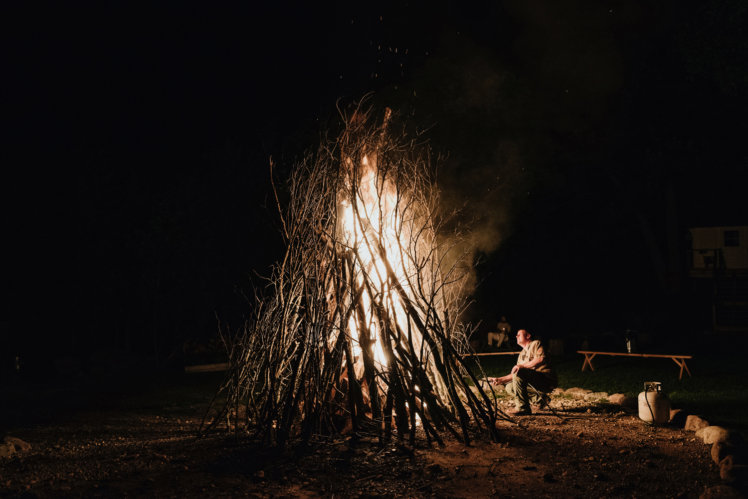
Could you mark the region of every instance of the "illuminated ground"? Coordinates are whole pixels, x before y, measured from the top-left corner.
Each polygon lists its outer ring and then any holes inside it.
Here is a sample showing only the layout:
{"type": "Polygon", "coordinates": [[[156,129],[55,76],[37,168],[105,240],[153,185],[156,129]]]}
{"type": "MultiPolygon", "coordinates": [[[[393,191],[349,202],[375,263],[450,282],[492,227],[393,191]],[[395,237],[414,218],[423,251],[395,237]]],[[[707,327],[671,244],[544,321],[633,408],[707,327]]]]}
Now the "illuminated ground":
{"type": "Polygon", "coordinates": [[[194,375],[157,385],[150,392],[124,394],[106,404],[106,409],[88,407],[60,416],[60,420],[16,427],[8,433],[33,445],[29,452],[0,461],[0,495],[5,497],[122,496],[194,497],[199,496],[259,496],[470,497],[495,495],[513,497],[698,497],[707,487],[720,484],[718,469],[709,458],[710,447],[682,429],[647,427],[630,414],[581,407],[564,413],[565,422],[548,412],[522,419],[522,426],[503,424],[503,443],[478,442],[468,448],[452,440],[443,448],[412,448],[392,444],[381,447],[369,438],[356,441],[343,437],[317,441],[306,449],[281,453],[260,450],[248,440],[217,435],[195,440],[194,430],[210,397],[213,378],[196,379],[194,375]]]}

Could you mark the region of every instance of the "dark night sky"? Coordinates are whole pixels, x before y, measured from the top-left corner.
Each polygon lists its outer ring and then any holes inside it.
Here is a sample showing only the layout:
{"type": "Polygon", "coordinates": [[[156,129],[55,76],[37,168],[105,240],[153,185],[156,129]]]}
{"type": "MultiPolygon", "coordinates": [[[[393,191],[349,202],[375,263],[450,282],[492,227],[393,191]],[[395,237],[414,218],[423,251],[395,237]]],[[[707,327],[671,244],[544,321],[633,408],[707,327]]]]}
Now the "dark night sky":
{"type": "Polygon", "coordinates": [[[101,2],[86,6],[26,6],[23,11],[3,9],[4,99],[8,122],[4,213],[18,254],[11,266],[10,307],[4,325],[12,349],[28,349],[42,339],[57,352],[78,353],[113,347],[166,356],[182,339],[215,334],[215,314],[236,325],[245,309],[237,290],[248,290],[253,271],[264,272],[280,251],[272,207],[268,201],[270,155],[285,169],[306,149],[315,147],[321,130],[336,117],[335,102],[349,103],[373,90],[375,106],[391,106],[418,128],[426,128],[433,148],[448,155],[438,171],[446,205],[464,206],[465,219],[473,220],[480,263],[472,319],[494,323],[501,312],[547,335],[626,327],[654,328],[694,319],[669,315],[691,305],[687,282],[679,281],[687,226],[747,224],[742,173],[746,166],[747,71],[746,8],[739,0],[699,2],[697,7],[675,2],[577,1],[430,2],[358,6],[284,2],[260,6],[247,2],[219,6],[193,2],[144,4],[101,2]]]}

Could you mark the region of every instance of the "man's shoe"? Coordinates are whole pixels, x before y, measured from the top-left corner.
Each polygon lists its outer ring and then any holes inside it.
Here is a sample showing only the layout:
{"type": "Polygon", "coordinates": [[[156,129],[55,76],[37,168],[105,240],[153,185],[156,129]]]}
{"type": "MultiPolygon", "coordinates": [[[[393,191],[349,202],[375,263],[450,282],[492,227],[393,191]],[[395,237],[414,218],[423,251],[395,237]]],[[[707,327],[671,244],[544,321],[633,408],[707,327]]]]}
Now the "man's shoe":
{"type": "Polygon", "coordinates": [[[508,411],[508,414],[512,416],[516,416],[531,415],[532,411],[529,409],[516,409],[508,411]]]}
{"type": "Polygon", "coordinates": [[[541,410],[545,408],[549,408],[550,398],[547,394],[542,394],[544,395],[541,395],[537,403],[536,404],[532,404],[532,410],[537,411],[541,410]]]}
{"type": "Polygon", "coordinates": [[[540,403],[541,407],[548,407],[550,403],[550,395],[547,393],[543,393],[540,398],[540,403]]]}

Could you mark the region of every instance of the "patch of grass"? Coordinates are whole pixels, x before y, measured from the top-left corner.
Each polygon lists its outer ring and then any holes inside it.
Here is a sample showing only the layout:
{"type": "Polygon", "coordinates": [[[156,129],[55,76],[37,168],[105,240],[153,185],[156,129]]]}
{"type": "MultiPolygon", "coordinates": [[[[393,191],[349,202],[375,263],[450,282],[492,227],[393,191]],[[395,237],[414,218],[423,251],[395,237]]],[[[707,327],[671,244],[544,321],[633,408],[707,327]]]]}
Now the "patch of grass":
{"type": "MultiPolygon", "coordinates": [[[[692,376],[684,372],[683,379],[678,380],[679,368],[670,358],[636,358],[597,356],[593,361],[595,371],[581,371],[584,356],[577,354],[551,358],[553,366],[557,373],[560,387],[565,389],[579,387],[597,392],[620,393],[635,397],[641,392],[645,381],[660,381],[673,406],[689,414],[698,414],[714,424],[737,430],[748,436],[748,363],[745,358],[737,355],[727,355],[713,356],[696,354],[688,363],[692,376]]],[[[501,376],[508,373],[517,360],[514,356],[481,357],[480,362],[487,375],[492,377],[501,376]]]]}

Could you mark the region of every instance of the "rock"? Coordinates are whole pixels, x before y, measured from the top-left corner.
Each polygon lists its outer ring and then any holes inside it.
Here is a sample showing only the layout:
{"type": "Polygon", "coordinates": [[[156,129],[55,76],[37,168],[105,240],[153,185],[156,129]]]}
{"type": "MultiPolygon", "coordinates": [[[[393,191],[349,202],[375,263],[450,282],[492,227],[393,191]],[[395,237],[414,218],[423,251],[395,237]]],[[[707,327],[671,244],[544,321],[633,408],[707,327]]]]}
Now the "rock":
{"type": "Polygon", "coordinates": [[[734,456],[728,453],[719,463],[720,471],[720,478],[726,482],[730,483],[737,482],[744,484],[748,481],[748,465],[736,463],[734,456]]]}
{"type": "Polygon", "coordinates": [[[707,426],[696,431],[695,436],[702,439],[705,444],[712,444],[716,442],[726,442],[729,438],[729,432],[725,428],[718,426],[707,426]]]}
{"type": "Polygon", "coordinates": [[[0,458],[5,457],[9,457],[15,454],[16,450],[13,444],[5,442],[1,443],[0,444],[0,458]]]}
{"type": "Polygon", "coordinates": [[[702,428],[709,426],[709,422],[695,415],[688,415],[685,422],[684,429],[691,431],[696,431],[702,428]]]}
{"type": "Polygon", "coordinates": [[[734,460],[732,455],[728,455],[719,462],[720,476],[723,480],[728,481],[733,481],[732,473],[731,473],[734,467],[734,460]]]}
{"type": "Polygon", "coordinates": [[[748,465],[744,465],[736,464],[732,455],[728,455],[719,463],[720,471],[720,478],[728,483],[738,482],[744,485],[747,481],[748,475],[748,465]]]}
{"type": "Polygon", "coordinates": [[[733,450],[732,446],[724,442],[715,442],[712,446],[710,451],[711,457],[714,463],[718,465],[727,455],[733,455],[733,450]]]}
{"type": "Polygon", "coordinates": [[[681,409],[671,409],[670,413],[669,422],[670,425],[680,428],[684,428],[686,421],[688,415],[681,409]]]}
{"type": "Polygon", "coordinates": [[[706,489],[699,497],[699,499],[743,499],[744,497],[738,490],[730,486],[726,485],[718,485],[706,489]]]}
{"type": "Polygon", "coordinates": [[[621,393],[617,393],[610,395],[608,398],[609,403],[617,405],[623,405],[623,401],[625,400],[626,396],[625,394],[621,393]]]}
{"type": "Polygon", "coordinates": [[[732,454],[734,461],[740,464],[746,464],[746,450],[744,447],[736,445],[729,441],[723,442],[716,442],[712,445],[711,452],[711,456],[716,465],[718,464],[727,456],[732,454]]]}
{"type": "Polygon", "coordinates": [[[590,390],[577,387],[573,387],[568,389],[563,392],[567,395],[570,395],[581,398],[588,394],[593,392],[590,390]]]}
{"type": "Polygon", "coordinates": [[[15,447],[16,451],[22,452],[26,452],[31,450],[31,445],[24,441],[18,438],[8,436],[4,438],[4,442],[11,444],[15,447]]]}
{"type": "Polygon", "coordinates": [[[607,397],[609,403],[623,407],[628,409],[636,407],[638,403],[636,398],[628,396],[622,393],[615,393],[607,397]]]}
{"type": "Polygon", "coordinates": [[[584,397],[583,397],[585,401],[597,401],[602,399],[607,400],[609,396],[610,395],[606,392],[591,392],[584,394],[584,397]]]}
{"type": "Polygon", "coordinates": [[[24,441],[18,438],[8,436],[4,438],[2,443],[0,443],[0,457],[9,457],[16,454],[20,452],[26,452],[31,449],[31,445],[24,441]]]}

